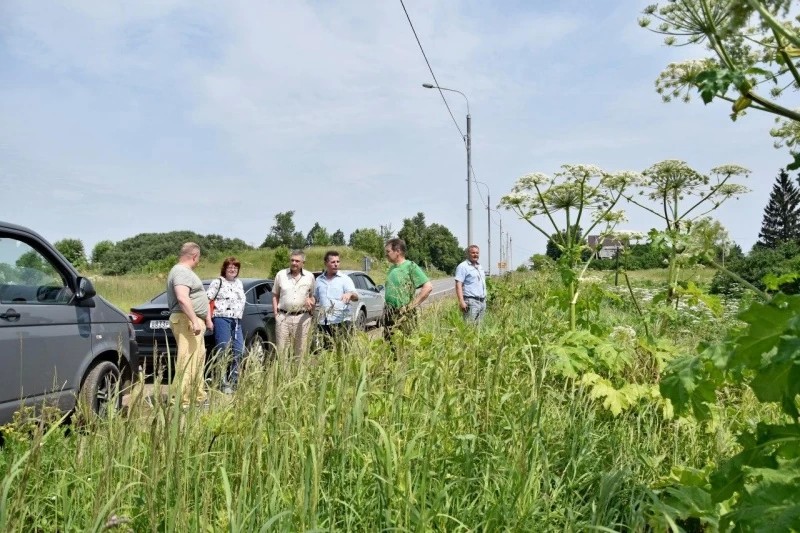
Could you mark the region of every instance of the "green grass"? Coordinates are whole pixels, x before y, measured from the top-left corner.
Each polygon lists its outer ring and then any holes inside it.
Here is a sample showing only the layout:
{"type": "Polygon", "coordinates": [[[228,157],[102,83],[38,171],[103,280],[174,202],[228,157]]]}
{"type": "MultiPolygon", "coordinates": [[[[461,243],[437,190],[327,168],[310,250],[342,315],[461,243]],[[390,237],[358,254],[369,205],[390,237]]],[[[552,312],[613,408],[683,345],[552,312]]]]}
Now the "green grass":
{"type": "MultiPolygon", "coordinates": [[[[628,275],[632,283],[645,284],[651,284],[655,286],[666,284],[668,270],[664,269],[649,269],[628,271],[628,275]]],[[[713,278],[716,271],[712,268],[697,267],[690,269],[681,270],[681,280],[693,281],[697,285],[707,286],[713,278]]],[[[614,277],[614,272],[603,271],[603,277],[611,283],[613,283],[614,277]]],[[[620,275],[620,283],[624,283],[624,278],[620,275]]]]}
{"type": "MultiPolygon", "coordinates": [[[[646,530],[653,517],[653,486],[677,465],[701,468],[733,449],[732,429],[752,417],[756,403],[731,396],[716,421],[711,439],[706,427],[666,417],[656,404],[643,403],[615,418],[579,382],[557,373],[548,349],[564,331],[565,313],[553,302],[559,290],[550,277],[527,274],[499,282],[486,322],[480,330],[464,325],[452,299],[425,309],[417,332],[401,340],[394,355],[381,340],[359,334],[343,352],[321,354],[313,362],[300,366],[279,363],[247,369],[239,390],[231,399],[213,392],[210,409],[185,412],[157,397],[151,408],[139,396],[128,415],[114,414],[67,433],[21,422],[8,427],[0,461],[4,492],[0,493],[0,531],[98,531],[118,523],[131,531],[468,530],[545,531],[646,530]]],[[[636,322],[618,303],[613,318],[636,322]]]]}

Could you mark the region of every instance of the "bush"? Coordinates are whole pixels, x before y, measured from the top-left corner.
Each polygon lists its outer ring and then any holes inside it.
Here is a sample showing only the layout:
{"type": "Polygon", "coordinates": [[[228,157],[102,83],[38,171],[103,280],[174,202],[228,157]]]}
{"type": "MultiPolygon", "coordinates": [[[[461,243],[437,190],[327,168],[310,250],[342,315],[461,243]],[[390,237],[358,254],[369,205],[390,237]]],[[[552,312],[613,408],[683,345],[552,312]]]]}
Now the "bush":
{"type": "Polygon", "coordinates": [[[77,269],[81,269],[85,267],[87,262],[85,254],[84,246],[81,240],[72,238],[65,238],[54,243],[54,245],[59,252],[77,269]]]}
{"type": "Polygon", "coordinates": [[[550,256],[543,254],[534,254],[529,260],[531,265],[530,270],[546,271],[551,270],[556,267],[556,263],[550,256]]]}
{"type": "Polygon", "coordinates": [[[102,274],[115,275],[161,269],[161,265],[168,263],[174,264],[181,246],[186,242],[194,242],[200,245],[203,255],[207,257],[213,253],[226,252],[231,253],[252,248],[240,239],[230,239],[217,235],[208,235],[204,236],[190,231],[177,231],[166,233],[152,233],[142,234],[120,241],[104,255],[101,267],[102,274]]]}
{"type": "MultiPolygon", "coordinates": [[[[769,248],[758,245],[754,246],[750,253],[745,257],[726,263],[726,268],[760,289],[766,289],[762,279],[768,274],[781,275],[800,271],[800,246],[794,242],[786,242],[775,248],[769,248]]],[[[712,281],[710,290],[711,294],[720,294],[733,295],[741,291],[740,284],[724,273],[718,271],[712,281]]],[[[787,294],[800,294],[800,280],[781,285],[780,290],[787,294]]]]}
{"type": "Polygon", "coordinates": [[[270,267],[270,272],[269,277],[274,279],[277,274],[281,269],[286,268],[289,263],[290,259],[290,253],[288,248],[284,246],[276,248],[272,263],[270,267]]]}

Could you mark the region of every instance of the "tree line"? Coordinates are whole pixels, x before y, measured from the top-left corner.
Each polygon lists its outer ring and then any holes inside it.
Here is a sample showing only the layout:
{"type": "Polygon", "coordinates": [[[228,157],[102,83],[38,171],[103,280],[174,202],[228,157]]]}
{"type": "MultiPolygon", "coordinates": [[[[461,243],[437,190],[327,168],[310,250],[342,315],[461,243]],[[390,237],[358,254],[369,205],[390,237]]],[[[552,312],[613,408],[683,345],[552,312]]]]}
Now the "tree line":
{"type": "MultiPolygon", "coordinates": [[[[365,227],[354,230],[346,241],[344,233],[340,228],[331,233],[317,221],[306,234],[297,229],[294,219],[294,210],[277,213],[269,232],[259,248],[280,249],[301,249],[312,246],[333,247],[347,245],[374,258],[382,258],[384,245],[387,240],[396,236],[405,240],[409,249],[408,258],[426,268],[435,268],[445,272],[452,272],[464,256],[464,251],[451,231],[439,223],[428,224],[423,213],[404,219],[401,228],[396,234],[389,223],[378,228],[365,227]]],[[[234,253],[255,248],[238,238],[226,238],[216,234],[204,235],[189,231],[174,231],[163,233],[144,233],[116,242],[105,240],[98,242],[88,255],[81,239],[65,238],[54,243],[57,249],[78,269],[90,267],[104,275],[120,275],[128,273],[167,270],[174,262],[177,251],[184,242],[191,241],[198,243],[206,253],[234,253]]]]}
{"type": "MultiPolygon", "coordinates": [[[[418,212],[414,217],[403,219],[403,225],[395,235],[405,241],[408,249],[407,258],[427,268],[435,268],[445,272],[452,272],[463,259],[464,251],[454,234],[445,226],[437,223],[427,224],[424,213],[418,212]]],[[[344,233],[339,228],[332,234],[317,221],[305,236],[297,230],[293,219],[295,211],[287,211],[275,214],[275,222],[261,246],[263,248],[302,248],[310,246],[345,246],[344,233]]],[[[367,227],[354,230],[349,236],[347,245],[376,258],[383,257],[384,242],[395,236],[392,225],[382,225],[379,229],[367,227]]]]}

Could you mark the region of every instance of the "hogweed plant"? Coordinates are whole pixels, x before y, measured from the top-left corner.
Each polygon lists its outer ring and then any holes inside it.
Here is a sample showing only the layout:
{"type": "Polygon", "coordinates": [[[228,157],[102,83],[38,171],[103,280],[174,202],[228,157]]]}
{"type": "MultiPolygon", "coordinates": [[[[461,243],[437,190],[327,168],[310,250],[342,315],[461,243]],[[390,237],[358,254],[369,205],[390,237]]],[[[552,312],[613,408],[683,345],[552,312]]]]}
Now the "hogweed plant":
{"type": "Polygon", "coordinates": [[[568,293],[568,302],[571,331],[576,329],[576,306],[580,293],[580,282],[597,251],[586,243],[586,235],[599,234],[595,247],[601,246],[607,236],[611,234],[619,223],[625,220],[624,213],[616,208],[626,189],[640,177],[634,172],[609,173],[594,165],[576,165],[566,164],[552,177],[542,173],[533,173],[520,177],[510,192],[501,199],[500,206],[515,213],[557,246],[561,253],[558,263],[562,281],[568,293]],[[588,227],[583,231],[582,224],[588,227]]]}
{"type": "Polygon", "coordinates": [[[677,299],[689,288],[680,284],[680,274],[682,269],[696,264],[709,255],[710,245],[715,239],[708,239],[708,232],[703,233],[693,232],[693,227],[728,200],[737,198],[750,191],[746,186],[730,182],[732,178],[749,176],[750,171],[737,165],[725,165],[711,169],[711,175],[701,174],[682,160],[664,160],[643,171],[642,178],[638,183],[638,194],[624,193],[626,200],[664,221],[664,229],[650,231],[651,244],[662,252],[667,259],[668,273],[666,300],[677,305],[677,299]]]}

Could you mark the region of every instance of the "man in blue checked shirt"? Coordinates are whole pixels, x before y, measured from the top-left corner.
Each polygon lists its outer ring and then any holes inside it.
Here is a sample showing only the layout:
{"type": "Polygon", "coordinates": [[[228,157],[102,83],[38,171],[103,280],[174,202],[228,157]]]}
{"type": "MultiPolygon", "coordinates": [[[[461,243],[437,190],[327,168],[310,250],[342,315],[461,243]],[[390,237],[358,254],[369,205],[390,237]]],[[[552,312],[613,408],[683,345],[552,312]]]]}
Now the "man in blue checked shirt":
{"type": "Polygon", "coordinates": [[[464,319],[469,322],[480,323],[485,313],[486,305],[486,283],[485,274],[479,263],[479,247],[473,244],[467,248],[467,259],[458,265],[455,272],[455,288],[464,319]]]}
{"type": "Polygon", "coordinates": [[[318,324],[324,335],[324,344],[329,348],[335,343],[337,344],[352,332],[352,314],[350,302],[359,300],[353,280],[349,276],[339,273],[340,255],[336,250],[327,251],[324,257],[325,271],[317,278],[314,290],[314,295],[318,308],[318,324]]]}

